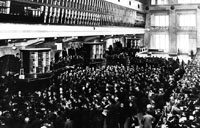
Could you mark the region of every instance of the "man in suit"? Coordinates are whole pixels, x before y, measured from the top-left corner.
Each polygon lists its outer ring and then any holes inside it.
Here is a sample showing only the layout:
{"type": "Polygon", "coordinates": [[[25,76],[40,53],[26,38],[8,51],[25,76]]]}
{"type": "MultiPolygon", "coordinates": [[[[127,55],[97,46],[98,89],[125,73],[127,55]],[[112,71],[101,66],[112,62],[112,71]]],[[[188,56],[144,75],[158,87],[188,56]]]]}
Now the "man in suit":
{"type": "Polygon", "coordinates": [[[144,128],[152,128],[152,125],[155,120],[155,119],[151,114],[150,116],[149,111],[147,111],[145,115],[143,117],[141,123],[142,121],[143,127],[144,128]]]}

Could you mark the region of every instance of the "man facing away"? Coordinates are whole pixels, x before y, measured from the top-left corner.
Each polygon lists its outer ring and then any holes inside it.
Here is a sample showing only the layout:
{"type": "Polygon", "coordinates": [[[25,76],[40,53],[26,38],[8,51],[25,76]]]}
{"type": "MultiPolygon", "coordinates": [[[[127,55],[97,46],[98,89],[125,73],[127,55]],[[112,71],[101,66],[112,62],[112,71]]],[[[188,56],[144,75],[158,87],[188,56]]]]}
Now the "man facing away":
{"type": "Polygon", "coordinates": [[[148,110],[143,117],[141,123],[142,121],[143,127],[144,128],[152,128],[152,125],[155,120],[155,118],[151,115],[150,114],[148,110]]]}

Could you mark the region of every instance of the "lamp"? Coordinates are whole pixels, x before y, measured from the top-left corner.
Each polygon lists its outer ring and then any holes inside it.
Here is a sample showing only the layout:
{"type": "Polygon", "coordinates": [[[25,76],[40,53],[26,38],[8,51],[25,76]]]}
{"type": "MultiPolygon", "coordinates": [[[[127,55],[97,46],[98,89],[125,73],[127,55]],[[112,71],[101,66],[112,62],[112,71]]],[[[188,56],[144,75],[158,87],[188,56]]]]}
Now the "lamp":
{"type": "Polygon", "coordinates": [[[16,50],[18,48],[15,46],[15,42],[14,45],[12,47],[13,50],[16,50]]]}
{"type": "Polygon", "coordinates": [[[149,32],[150,30],[150,28],[148,27],[144,29],[146,30],[145,31],[149,32]]]}

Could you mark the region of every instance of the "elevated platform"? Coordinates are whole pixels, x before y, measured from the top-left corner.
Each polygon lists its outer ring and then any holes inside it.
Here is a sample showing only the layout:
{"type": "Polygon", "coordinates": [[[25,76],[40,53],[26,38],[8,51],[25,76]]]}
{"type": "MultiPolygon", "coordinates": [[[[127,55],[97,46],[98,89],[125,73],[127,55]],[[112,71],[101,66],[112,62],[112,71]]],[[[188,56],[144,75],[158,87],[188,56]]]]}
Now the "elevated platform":
{"type": "MultiPolygon", "coordinates": [[[[185,61],[183,62],[188,63],[188,61],[191,61],[191,57],[188,55],[176,55],[175,57],[171,56],[167,53],[156,53],[152,52],[151,57],[159,57],[168,59],[169,58],[174,58],[174,59],[178,58],[180,62],[185,61]]],[[[143,53],[136,54],[140,57],[150,57],[147,51],[145,54],[145,52],[143,53]]]]}
{"type": "Polygon", "coordinates": [[[144,34],[145,31],[144,28],[130,27],[118,27],[110,26],[112,27],[104,26],[100,27],[92,26],[94,27],[88,26],[76,26],[56,25],[43,25],[39,24],[35,25],[31,24],[24,24],[4,23],[0,23],[0,39],[12,39],[29,38],[33,38],[52,37],[63,37],[78,36],[82,36],[101,35],[112,35],[139,34],[144,34]]]}

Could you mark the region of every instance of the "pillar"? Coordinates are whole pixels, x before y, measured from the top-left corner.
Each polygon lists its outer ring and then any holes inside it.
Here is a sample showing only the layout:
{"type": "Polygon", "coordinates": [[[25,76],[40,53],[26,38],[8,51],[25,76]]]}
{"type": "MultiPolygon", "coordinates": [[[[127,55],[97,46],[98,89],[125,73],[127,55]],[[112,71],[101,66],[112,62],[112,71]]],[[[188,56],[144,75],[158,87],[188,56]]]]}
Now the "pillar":
{"type": "Polygon", "coordinates": [[[150,30],[151,26],[151,16],[150,12],[147,12],[146,17],[146,24],[145,28],[144,41],[144,46],[146,46],[149,50],[150,46],[151,40],[150,42],[151,38],[151,34],[150,30]]]}
{"type": "Polygon", "coordinates": [[[199,25],[200,21],[200,5],[197,10],[197,16],[196,14],[197,20],[197,46],[196,44],[198,50],[199,48],[200,50],[200,23],[199,25]]]}
{"type": "Polygon", "coordinates": [[[169,54],[177,54],[177,38],[176,23],[176,14],[175,9],[170,9],[169,12],[169,54]]]}
{"type": "Polygon", "coordinates": [[[124,37],[120,37],[119,41],[122,43],[122,47],[125,47],[126,43],[125,45],[126,41],[125,43],[125,37],[123,36],[124,37]]]}

